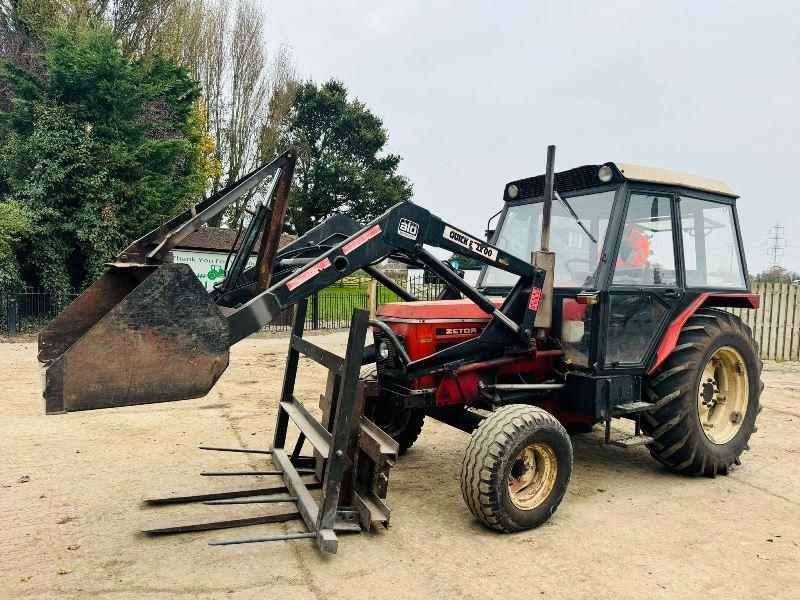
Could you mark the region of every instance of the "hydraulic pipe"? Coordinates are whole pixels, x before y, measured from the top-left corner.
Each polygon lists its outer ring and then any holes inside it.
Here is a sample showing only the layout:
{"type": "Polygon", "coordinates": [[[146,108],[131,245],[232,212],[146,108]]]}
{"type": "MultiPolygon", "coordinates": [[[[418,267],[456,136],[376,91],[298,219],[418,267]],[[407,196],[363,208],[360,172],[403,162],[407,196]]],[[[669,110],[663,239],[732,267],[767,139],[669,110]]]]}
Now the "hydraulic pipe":
{"type": "Polygon", "coordinates": [[[489,384],[485,385],[485,389],[489,391],[506,391],[529,390],[550,390],[567,388],[565,383],[540,383],[538,384],[489,384]]]}

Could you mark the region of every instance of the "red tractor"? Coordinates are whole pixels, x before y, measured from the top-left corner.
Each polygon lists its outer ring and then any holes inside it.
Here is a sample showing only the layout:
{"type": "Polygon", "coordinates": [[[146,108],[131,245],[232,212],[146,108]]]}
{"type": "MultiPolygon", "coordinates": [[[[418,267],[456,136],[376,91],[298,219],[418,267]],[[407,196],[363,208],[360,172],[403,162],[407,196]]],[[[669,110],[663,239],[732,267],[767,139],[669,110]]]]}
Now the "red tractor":
{"type": "MultiPolygon", "coordinates": [[[[597,423],[605,427],[605,442],[625,447],[645,444],[656,461],[680,473],[711,476],[728,473],[747,447],[759,409],[761,361],[749,328],[724,307],[758,307],[758,296],[750,293],[733,192],[723,182],[674,172],[611,162],[553,173],[553,147],[549,148],[547,174],[507,183],[498,224],[483,241],[439,219],[417,204],[400,203],[367,226],[337,215],[279,251],[277,246],[295,154],[291,151],[130,246],[103,277],[41,334],[40,359],[48,365],[45,396],[49,413],[199,397],[208,391],[227,366],[229,346],[261,328],[286,309],[357,270],[365,270],[405,301],[383,305],[370,323],[375,343],[350,361],[376,364],[363,414],[394,439],[403,453],[415,442],[427,416],[471,433],[461,472],[461,491],[475,517],[496,531],[515,531],[537,526],[549,518],[563,498],[572,471],[573,455],[569,433],[589,432],[597,423]],[[183,266],[170,263],[169,248],[268,175],[280,170],[269,203],[258,205],[223,281],[208,295],[183,266]],[[436,301],[420,301],[375,267],[387,256],[427,270],[440,279],[444,286],[436,301]],[[485,265],[474,287],[425,249],[433,245],[476,259],[485,265]],[[612,440],[611,420],[626,419],[634,422],[634,436],[612,440]],[[255,268],[244,267],[261,229],[266,231],[255,268]],[[127,357],[123,371],[107,358],[110,354],[127,357]]],[[[306,413],[294,408],[290,389],[281,403],[301,421],[306,413]]],[[[293,339],[292,344],[325,359],[323,355],[293,339]]],[[[334,479],[349,471],[333,468],[334,479]]]]}
{"type": "MultiPolygon", "coordinates": [[[[714,477],[737,465],[754,429],[759,406],[761,361],[749,327],[723,307],[758,307],[759,296],[750,294],[733,193],[722,181],[618,163],[581,167],[555,175],[555,198],[550,219],[550,246],[556,256],[552,292],[552,320],[530,350],[513,349],[500,356],[450,366],[423,378],[406,377],[397,350],[382,330],[376,330],[378,378],[383,393],[372,417],[407,450],[419,435],[426,415],[473,432],[463,464],[461,486],[465,502],[476,517],[495,530],[512,531],[535,526],[548,519],[562,498],[571,472],[572,450],[567,433],[587,432],[597,423],[605,423],[605,441],[625,447],[644,444],[658,462],[677,472],[714,477]],[[611,440],[610,422],[614,418],[633,419],[637,434],[627,438],[611,440]]],[[[415,362],[481,335],[491,318],[468,299],[382,305],[378,313],[415,362]]],[[[492,245],[520,257],[529,257],[540,245],[547,207],[545,175],[511,182],[504,189],[504,205],[496,231],[489,232],[492,245]]],[[[476,287],[499,305],[518,278],[492,265],[483,268],[476,287]]]]}

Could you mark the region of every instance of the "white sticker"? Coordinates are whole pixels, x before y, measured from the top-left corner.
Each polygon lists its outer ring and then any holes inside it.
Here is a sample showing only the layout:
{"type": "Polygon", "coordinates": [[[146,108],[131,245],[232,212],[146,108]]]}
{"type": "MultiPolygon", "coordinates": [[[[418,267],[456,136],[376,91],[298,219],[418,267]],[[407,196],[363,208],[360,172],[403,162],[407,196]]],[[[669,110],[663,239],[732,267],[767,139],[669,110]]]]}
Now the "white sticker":
{"type": "Polygon", "coordinates": [[[401,217],[398,228],[397,233],[402,236],[412,240],[416,240],[418,236],[419,230],[419,224],[413,221],[401,217]]]}
{"type": "Polygon", "coordinates": [[[473,252],[493,261],[497,260],[498,250],[479,240],[475,239],[460,231],[445,225],[443,237],[473,252]]]}

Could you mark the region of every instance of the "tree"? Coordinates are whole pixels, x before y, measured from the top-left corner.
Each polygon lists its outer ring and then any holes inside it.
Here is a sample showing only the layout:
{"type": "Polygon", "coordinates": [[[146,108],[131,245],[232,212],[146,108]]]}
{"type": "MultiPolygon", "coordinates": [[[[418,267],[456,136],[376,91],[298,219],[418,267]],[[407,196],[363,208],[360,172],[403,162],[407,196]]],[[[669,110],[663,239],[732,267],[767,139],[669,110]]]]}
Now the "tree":
{"type": "Polygon", "coordinates": [[[208,173],[202,171],[206,163],[198,123],[198,86],[179,65],[157,56],[135,61],[122,55],[110,30],[104,29],[59,30],[49,39],[42,60],[45,76],[7,60],[0,70],[12,93],[0,122],[0,201],[16,201],[31,214],[30,228],[15,251],[25,281],[61,294],[91,282],[124,244],[176,215],[205,192],[208,173]]]}
{"type": "MultiPolygon", "coordinates": [[[[0,23],[7,32],[22,34],[7,40],[0,39],[0,55],[7,55],[2,46],[11,47],[21,39],[28,43],[46,35],[49,30],[60,23],[70,29],[110,27],[122,55],[133,61],[148,60],[157,56],[169,58],[186,67],[190,76],[200,82],[205,101],[197,106],[206,113],[197,120],[204,125],[203,135],[213,144],[210,189],[215,192],[237,179],[265,160],[264,149],[275,147],[276,139],[265,141],[263,131],[275,131],[274,124],[282,120],[293,97],[296,77],[291,52],[286,44],[280,46],[273,58],[268,57],[263,1],[257,0],[0,0],[0,23]]],[[[237,221],[253,197],[252,193],[238,200],[214,221],[215,225],[237,221]]],[[[17,48],[16,54],[21,58],[26,55],[25,48],[17,48]]],[[[4,94],[0,83],[0,98],[4,94]]]]}
{"type": "Polygon", "coordinates": [[[334,213],[343,213],[361,221],[373,219],[398,202],[409,200],[412,194],[412,186],[406,178],[396,173],[401,158],[394,154],[382,154],[389,137],[380,118],[373,114],[362,101],[348,99],[347,88],[338,80],[332,80],[321,86],[309,82],[299,86],[285,122],[281,127],[281,139],[285,145],[294,144],[300,149],[287,220],[287,230],[301,235],[334,213]]]}
{"type": "MultiPolygon", "coordinates": [[[[160,0],[161,4],[172,3],[170,24],[151,32],[149,47],[166,53],[187,66],[191,75],[201,83],[207,111],[207,133],[214,144],[218,173],[211,179],[211,191],[215,192],[243,176],[264,160],[262,135],[265,125],[283,117],[287,103],[285,91],[296,79],[291,54],[287,46],[281,46],[270,61],[268,54],[265,30],[266,25],[262,4],[256,0],[160,0]]],[[[252,193],[237,200],[212,223],[218,225],[222,222],[232,223],[238,220],[252,197],[252,193]]]]}
{"type": "Polygon", "coordinates": [[[30,226],[30,214],[17,202],[0,202],[0,293],[10,291],[19,286],[21,279],[18,262],[13,252],[15,243],[19,241],[20,236],[26,233],[30,226]]]}
{"type": "Polygon", "coordinates": [[[783,267],[776,265],[770,267],[765,271],[758,273],[755,277],[755,281],[762,283],[791,283],[796,280],[800,279],[800,274],[792,271],[789,271],[783,267]]]}

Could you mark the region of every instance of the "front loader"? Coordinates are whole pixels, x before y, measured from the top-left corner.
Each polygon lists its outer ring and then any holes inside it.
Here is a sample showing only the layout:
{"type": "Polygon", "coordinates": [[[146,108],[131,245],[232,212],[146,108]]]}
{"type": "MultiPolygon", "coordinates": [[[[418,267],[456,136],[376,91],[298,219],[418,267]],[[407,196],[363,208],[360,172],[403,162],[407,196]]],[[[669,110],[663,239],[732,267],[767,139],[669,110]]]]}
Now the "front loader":
{"type": "MultiPolygon", "coordinates": [[[[573,455],[569,435],[603,423],[605,442],[624,447],[645,445],[660,463],[678,472],[712,476],[727,473],[746,448],[759,410],[761,361],[749,330],[738,318],[718,307],[758,307],[758,296],[749,293],[733,193],[720,181],[614,162],[554,173],[554,147],[549,147],[546,174],[507,184],[499,223],[486,242],[447,223],[417,204],[402,202],[365,226],[338,214],[285,247],[277,249],[296,155],[293,149],[130,245],[97,281],[40,334],[39,358],[45,365],[45,406],[52,413],[194,398],[206,395],[227,367],[230,346],[262,328],[291,306],[297,307],[275,438],[268,451],[309,532],[323,552],[336,551],[335,532],[389,523],[385,500],[390,466],[415,442],[428,416],[472,434],[461,472],[461,492],[473,515],[492,529],[509,532],[534,527],[547,520],[561,502],[571,475],[573,455]],[[375,320],[356,310],[346,357],[339,358],[302,338],[306,298],[361,268],[404,300],[382,306],[375,320]],[[268,176],[274,178],[267,202],[256,205],[224,278],[209,295],[185,266],[171,263],[170,249],[268,176]],[[437,301],[421,302],[375,267],[388,257],[431,272],[445,285],[437,301]],[[300,353],[330,369],[319,422],[293,394],[300,353]],[[466,255],[484,264],[477,286],[469,284],[427,250],[427,245],[466,255]],[[611,436],[613,419],[633,420],[635,435],[622,438],[611,436]],[[302,431],[294,449],[284,448],[289,421],[302,431]],[[255,268],[244,268],[261,231],[263,235],[255,268]],[[319,505],[307,493],[312,484],[323,488],[319,505]],[[375,374],[360,378],[359,369],[372,362],[375,374]],[[312,458],[300,454],[306,441],[315,449],[312,458]],[[366,346],[363,337],[369,328],[374,343],[366,346]]],[[[240,502],[241,489],[219,502],[240,502]]],[[[187,494],[183,500],[209,499],[205,494],[187,494]]]]}

